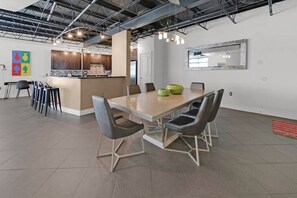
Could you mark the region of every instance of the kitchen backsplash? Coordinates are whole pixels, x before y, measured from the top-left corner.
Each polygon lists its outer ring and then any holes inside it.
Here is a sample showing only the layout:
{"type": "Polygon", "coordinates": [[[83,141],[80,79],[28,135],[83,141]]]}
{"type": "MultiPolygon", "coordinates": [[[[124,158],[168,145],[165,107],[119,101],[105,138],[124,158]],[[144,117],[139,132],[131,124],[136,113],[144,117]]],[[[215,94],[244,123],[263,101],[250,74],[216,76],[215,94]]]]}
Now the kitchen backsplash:
{"type": "MultiPolygon", "coordinates": [[[[90,70],[83,70],[83,76],[92,76],[111,75],[111,70],[104,70],[104,67],[100,65],[97,65],[93,64],[95,65],[90,65],[90,70]]],[[[51,70],[50,76],[67,77],[73,77],[82,76],[82,71],[80,70],[51,70]]]]}

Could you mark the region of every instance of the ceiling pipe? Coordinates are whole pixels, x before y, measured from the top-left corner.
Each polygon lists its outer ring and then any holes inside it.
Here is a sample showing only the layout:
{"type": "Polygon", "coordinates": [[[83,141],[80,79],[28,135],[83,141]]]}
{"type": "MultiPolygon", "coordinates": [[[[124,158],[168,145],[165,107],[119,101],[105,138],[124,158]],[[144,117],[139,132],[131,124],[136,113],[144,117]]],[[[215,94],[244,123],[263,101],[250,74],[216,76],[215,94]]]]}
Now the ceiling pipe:
{"type": "Polygon", "coordinates": [[[56,2],[54,2],[52,6],[49,14],[47,18],[47,21],[49,21],[53,13],[56,6],[56,2]]]}

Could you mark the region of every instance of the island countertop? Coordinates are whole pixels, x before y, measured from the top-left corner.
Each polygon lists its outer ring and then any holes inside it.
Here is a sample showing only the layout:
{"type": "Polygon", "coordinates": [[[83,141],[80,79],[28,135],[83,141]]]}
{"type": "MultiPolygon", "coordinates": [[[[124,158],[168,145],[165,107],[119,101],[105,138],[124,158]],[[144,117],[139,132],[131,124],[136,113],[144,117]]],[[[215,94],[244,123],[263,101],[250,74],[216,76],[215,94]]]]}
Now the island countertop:
{"type": "Polygon", "coordinates": [[[77,76],[49,76],[52,78],[63,78],[78,79],[95,79],[110,78],[127,78],[124,76],[89,76],[85,77],[77,76]]]}

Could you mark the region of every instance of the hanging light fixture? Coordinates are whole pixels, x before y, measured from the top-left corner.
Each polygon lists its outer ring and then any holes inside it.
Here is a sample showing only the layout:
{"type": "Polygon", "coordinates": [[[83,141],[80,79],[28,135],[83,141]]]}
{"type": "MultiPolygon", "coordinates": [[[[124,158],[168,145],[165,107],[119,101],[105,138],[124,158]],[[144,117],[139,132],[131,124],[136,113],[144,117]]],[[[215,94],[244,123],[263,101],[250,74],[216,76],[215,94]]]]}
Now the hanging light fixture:
{"type": "Polygon", "coordinates": [[[159,32],[158,34],[158,38],[159,40],[163,40],[163,39],[167,41],[165,42],[169,42],[174,43],[178,45],[186,43],[185,42],[185,41],[181,36],[176,34],[172,32],[159,32]]]}
{"type": "MultiPolygon", "coordinates": [[[[169,32],[165,30],[167,29],[168,31],[169,27],[169,22],[167,22],[166,26],[163,31],[158,32],[158,39],[161,40],[165,39],[166,41],[166,42],[170,43],[168,42],[174,43],[178,45],[186,43],[185,42],[185,41],[182,37],[177,34],[173,33],[175,32],[169,32]]],[[[175,6],[179,5],[179,0],[170,0],[171,3],[176,4],[175,6]]],[[[175,18],[177,21],[177,11],[175,14],[175,18]]]]}
{"type": "Polygon", "coordinates": [[[162,40],[163,36],[163,35],[160,31],[158,35],[159,40],[162,40]]]}

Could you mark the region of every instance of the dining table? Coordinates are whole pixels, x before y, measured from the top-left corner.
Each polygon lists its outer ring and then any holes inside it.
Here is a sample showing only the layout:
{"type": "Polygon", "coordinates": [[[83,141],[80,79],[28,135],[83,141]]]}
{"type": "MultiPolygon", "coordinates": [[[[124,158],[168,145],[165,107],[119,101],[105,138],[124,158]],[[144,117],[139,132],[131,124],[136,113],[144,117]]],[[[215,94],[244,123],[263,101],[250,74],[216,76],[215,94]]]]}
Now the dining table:
{"type": "Polygon", "coordinates": [[[109,103],[111,107],[127,113],[136,117],[140,119],[144,126],[145,133],[143,138],[153,144],[163,149],[171,143],[178,137],[178,133],[169,133],[165,144],[164,139],[165,130],[164,125],[169,116],[170,117],[178,116],[181,109],[185,107],[189,107],[190,104],[214,92],[210,90],[204,90],[192,88],[185,88],[180,95],[159,96],[157,91],[153,91],[149,92],[119,97],[108,99],[109,103]],[[158,122],[157,127],[151,127],[151,123],[158,122]]]}

